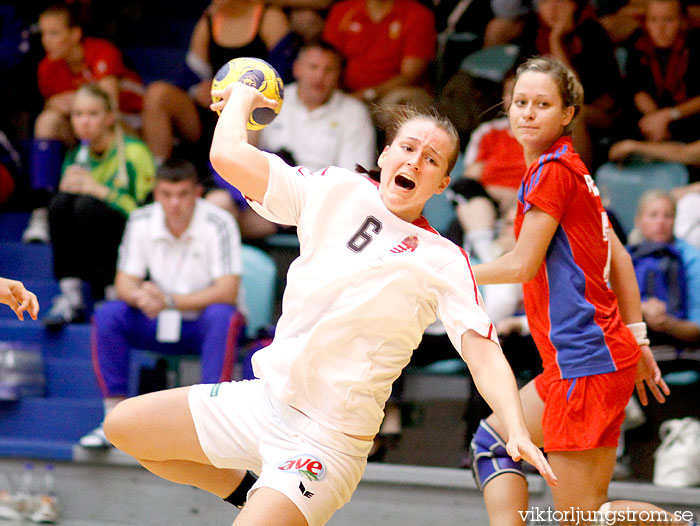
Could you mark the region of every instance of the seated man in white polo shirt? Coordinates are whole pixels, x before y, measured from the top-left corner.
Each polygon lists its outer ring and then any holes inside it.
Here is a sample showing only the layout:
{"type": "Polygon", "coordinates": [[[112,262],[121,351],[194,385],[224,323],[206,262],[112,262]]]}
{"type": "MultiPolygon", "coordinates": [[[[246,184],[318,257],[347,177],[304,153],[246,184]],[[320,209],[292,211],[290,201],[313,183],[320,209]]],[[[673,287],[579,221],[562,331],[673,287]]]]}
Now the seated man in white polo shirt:
{"type": "MultiPolygon", "coordinates": [[[[129,372],[130,349],[149,349],[165,354],[201,354],[202,382],[213,383],[231,380],[237,343],[245,321],[236,307],[242,268],[239,228],[231,215],[201,198],[202,188],[198,182],[195,167],[188,161],[172,159],[165,162],[157,171],[154,191],[155,203],[137,209],[130,215],[120,247],[115,286],[119,300],[104,303],[95,313],[93,321],[93,361],[98,381],[104,395],[105,415],[126,397],[129,372]]],[[[81,439],[80,444],[85,447],[102,448],[110,446],[100,427],[81,439]]]]}
{"type": "Polygon", "coordinates": [[[294,158],[294,164],[316,171],[332,165],[352,170],[356,164],[370,168],[374,166],[376,159],[376,147],[375,130],[368,111],[363,103],[338,89],[342,60],[337,51],[327,43],[316,42],[303,45],[293,66],[293,74],[296,82],[285,87],[284,102],[279,114],[273,122],[259,133],[258,147],[263,150],[273,152],[287,151],[294,158]]]}

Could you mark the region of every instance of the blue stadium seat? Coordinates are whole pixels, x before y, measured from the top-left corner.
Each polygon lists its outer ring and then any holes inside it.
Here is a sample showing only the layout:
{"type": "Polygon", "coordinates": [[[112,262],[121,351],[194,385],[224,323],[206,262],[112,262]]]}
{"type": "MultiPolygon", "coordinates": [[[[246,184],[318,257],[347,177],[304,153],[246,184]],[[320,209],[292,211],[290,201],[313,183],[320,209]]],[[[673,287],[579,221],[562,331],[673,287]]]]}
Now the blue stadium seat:
{"type": "Polygon", "coordinates": [[[512,44],[504,44],[483,48],[468,55],[462,62],[460,69],[470,74],[471,76],[488,80],[498,83],[502,82],[507,72],[514,66],[519,54],[519,46],[512,44]]]}
{"type": "Polygon", "coordinates": [[[41,347],[45,359],[53,358],[74,359],[90,359],[90,351],[91,337],[89,324],[72,324],[59,331],[52,331],[45,328],[42,323],[29,320],[22,322],[16,319],[8,318],[0,318],[0,341],[23,342],[41,347]]]}
{"type": "Polygon", "coordinates": [[[277,267],[272,257],[261,249],[247,245],[242,245],[243,273],[242,280],[247,322],[247,335],[254,339],[259,329],[275,323],[273,316],[275,304],[277,284],[277,267]]]}
{"type": "Polygon", "coordinates": [[[10,241],[17,242],[21,241],[21,236],[29,220],[30,212],[5,212],[0,214],[0,241],[10,241]]]}
{"type": "MultiPolygon", "coordinates": [[[[456,217],[454,207],[447,197],[445,192],[434,195],[426,202],[422,214],[437,231],[444,235],[452,222],[456,217]]],[[[455,166],[451,172],[452,183],[462,176],[464,168],[464,155],[462,152],[459,156],[455,166]]]]}
{"type": "Polygon", "coordinates": [[[422,214],[429,222],[432,227],[442,234],[445,234],[452,221],[456,216],[453,205],[448,199],[444,193],[433,195],[425,204],[422,214]]]}
{"type": "Polygon", "coordinates": [[[53,268],[52,249],[50,245],[44,244],[25,244],[16,240],[15,242],[4,242],[0,243],[0,276],[16,279],[23,280],[35,278],[54,280],[53,268]]]}
{"type": "Polygon", "coordinates": [[[647,190],[656,188],[668,190],[688,183],[688,170],[684,165],[677,163],[653,162],[647,163],[638,161],[625,165],[620,165],[609,162],[600,166],[595,175],[596,184],[600,190],[604,206],[613,211],[624,229],[628,233],[633,229],[638,199],[647,190]]]}

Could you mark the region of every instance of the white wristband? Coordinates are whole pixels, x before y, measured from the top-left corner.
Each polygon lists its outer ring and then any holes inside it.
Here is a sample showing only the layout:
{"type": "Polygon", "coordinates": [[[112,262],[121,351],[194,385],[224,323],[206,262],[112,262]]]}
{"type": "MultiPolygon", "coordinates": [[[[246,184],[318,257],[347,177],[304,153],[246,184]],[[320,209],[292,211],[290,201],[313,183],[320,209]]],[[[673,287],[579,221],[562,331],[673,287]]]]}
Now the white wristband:
{"type": "Polygon", "coordinates": [[[647,326],[645,322],[638,322],[626,325],[630,330],[635,338],[638,345],[648,345],[651,343],[647,337],[647,326]]]}

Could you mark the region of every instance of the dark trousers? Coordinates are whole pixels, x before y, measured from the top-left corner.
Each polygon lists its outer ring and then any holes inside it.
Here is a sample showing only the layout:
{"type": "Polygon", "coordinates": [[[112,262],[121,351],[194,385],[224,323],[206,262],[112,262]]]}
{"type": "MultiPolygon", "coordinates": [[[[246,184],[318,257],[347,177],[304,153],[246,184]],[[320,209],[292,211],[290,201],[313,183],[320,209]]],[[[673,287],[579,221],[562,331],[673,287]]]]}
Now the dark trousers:
{"type": "Polygon", "coordinates": [[[126,217],[100,200],[89,196],[64,193],[58,193],[52,199],[49,205],[49,222],[51,241],[53,248],[53,261],[55,278],[77,277],[90,284],[92,289],[92,294],[97,300],[102,298],[105,286],[112,284],[115,276],[117,256],[126,221],[126,217]]]}

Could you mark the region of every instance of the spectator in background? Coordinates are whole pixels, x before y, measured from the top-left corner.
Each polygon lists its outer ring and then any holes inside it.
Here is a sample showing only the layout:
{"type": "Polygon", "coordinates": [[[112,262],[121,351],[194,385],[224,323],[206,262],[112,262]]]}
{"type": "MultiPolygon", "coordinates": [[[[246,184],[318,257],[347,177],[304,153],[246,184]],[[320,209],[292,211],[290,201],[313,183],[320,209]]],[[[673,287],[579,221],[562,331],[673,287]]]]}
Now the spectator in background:
{"type": "MultiPolygon", "coordinates": [[[[645,12],[648,4],[648,0],[631,0],[619,2],[607,2],[599,0],[593,3],[604,8],[597,10],[601,23],[606,29],[612,40],[616,45],[624,42],[638,29],[644,25],[645,12]]],[[[686,3],[690,23],[696,27],[700,25],[700,5],[696,0],[686,3]]]]}
{"type": "Polygon", "coordinates": [[[649,190],[643,194],[639,201],[635,225],[642,239],[628,248],[632,256],[642,299],[642,313],[649,330],[649,338],[653,344],[670,344],[683,347],[700,343],[700,251],[682,240],[674,237],[675,202],[671,195],[661,190],[649,190]]]}
{"type": "MultiPolygon", "coordinates": [[[[472,133],[464,155],[464,177],[455,180],[446,191],[446,196],[453,202],[457,219],[450,227],[448,236],[479,261],[489,261],[493,258],[491,254],[491,247],[498,228],[497,222],[501,213],[515,204],[521,180],[527,170],[521,145],[515,140],[507,117],[500,117],[480,124],[472,133]]],[[[510,107],[514,78],[513,74],[507,75],[503,83],[502,105],[505,110],[510,107]]]]}
{"type": "Polygon", "coordinates": [[[342,60],[337,51],[328,44],[318,42],[307,44],[301,48],[293,68],[294,77],[296,82],[285,87],[285,99],[281,111],[274,121],[260,132],[258,145],[263,151],[276,152],[286,150],[293,157],[294,163],[315,171],[332,165],[352,170],[356,164],[368,167],[373,166],[376,159],[375,149],[376,145],[374,128],[368,111],[363,104],[338,89],[342,60]]]}
{"type": "Polygon", "coordinates": [[[73,131],[82,144],[70,151],[64,161],[58,192],[51,200],[48,214],[54,261],[53,266],[61,291],[43,322],[49,327],[59,328],[68,323],[85,321],[85,304],[82,291],[83,280],[90,284],[93,297],[101,300],[104,296],[106,287],[113,283],[117,256],[117,251],[129,213],[146,199],[153,186],[155,169],[151,153],[142,141],[122,133],[111,98],[106,91],[94,84],[80,86],[72,99],[71,120],[73,131]]]}
{"type": "Polygon", "coordinates": [[[628,55],[626,67],[628,91],[634,102],[634,109],[629,119],[635,136],[650,141],[674,140],[684,142],[690,142],[698,139],[698,129],[700,125],[700,29],[689,29],[687,16],[681,0],[649,0],[646,11],[644,28],[636,33],[627,45],[628,55]]]}
{"type": "Polygon", "coordinates": [[[609,151],[609,158],[613,161],[622,161],[632,155],[638,155],[650,160],[669,162],[675,162],[696,167],[700,166],[700,139],[690,143],[684,143],[676,141],[640,141],[631,139],[627,139],[618,142],[612,145],[609,151]]]}
{"type": "Polygon", "coordinates": [[[155,81],[148,86],[144,99],[143,122],[143,134],[158,163],[169,158],[172,154],[176,138],[195,148],[186,156],[194,161],[202,179],[208,171],[208,150],[217,116],[208,109],[211,102],[211,80],[218,69],[231,59],[238,57],[254,57],[269,61],[282,75],[289,58],[285,52],[290,40],[289,24],[285,15],[279,8],[267,6],[256,0],[213,0],[195,25],[186,57],[186,72],[176,84],[166,81],[155,81]]]}
{"type": "MultiPolygon", "coordinates": [[[[527,169],[521,147],[513,135],[510,126],[507,115],[482,123],[475,129],[465,150],[464,169],[464,177],[480,182],[486,191],[499,205],[503,209],[515,203],[516,194],[523,176],[527,169]]],[[[503,83],[503,108],[507,111],[510,105],[514,80],[514,74],[507,75],[503,83]]]]}
{"type": "MultiPolygon", "coordinates": [[[[39,17],[42,44],[47,56],[39,63],[37,77],[39,89],[44,99],[44,109],[36,119],[31,156],[30,176],[34,188],[54,191],[61,169],[64,147],[74,145],[76,141],[69,118],[72,99],[77,88],[84,84],[95,82],[108,94],[116,115],[130,128],[138,127],[142,100],[142,88],[139,76],[124,65],[120,51],[109,41],[85,36],[71,8],[64,4],[54,4],[43,11],[39,17]]],[[[42,203],[33,213],[28,226],[23,235],[23,242],[48,242],[47,211],[45,207],[50,194],[46,194],[42,203]]]]}
{"type": "MultiPolygon", "coordinates": [[[[692,184],[700,180],[700,139],[687,143],[676,141],[660,141],[625,139],[613,144],[608,153],[609,159],[613,161],[623,161],[629,157],[638,156],[647,161],[659,161],[671,163],[678,163],[686,165],[689,173],[689,180],[692,184]]],[[[693,187],[685,187],[685,191],[673,193],[677,200],[684,194],[693,191],[693,187]]],[[[700,190],[699,184],[694,190],[700,190]]]]}
{"type": "Polygon", "coordinates": [[[420,107],[431,105],[431,98],[426,90],[430,63],[434,60],[436,51],[436,32],[434,16],[431,10],[415,0],[343,0],[331,6],[322,37],[340,51],[345,63],[342,79],[342,87],[358,99],[381,106],[408,102],[420,107]]]}
{"type": "Polygon", "coordinates": [[[291,30],[299,38],[302,43],[308,43],[320,40],[323,29],[328,8],[332,4],[333,0],[270,0],[266,4],[278,7],[284,10],[288,17],[291,30]]]}
{"type": "Polygon", "coordinates": [[[22,171],[21,156],[4,132],[0,129],[0,208],[10,200],[16,187],[16,178],[22,171]]]}
{"type": "MultiPolygon", "coordinates": [[[[131,215],[120,247],[118,269],[115,285],[118,300],[107,302],[96,310],[93,320],[93,361],[98,381],[103,391],[105,415],[128,395],[129,357],[130,349],[149,349],[165,354],[197,353],[201,355],[202,382],[213,383],[231,380],[237,342],[244,325],[237,306],[242,268],[240,238],[237,226],[229,214],[200,198],[203,191],[192,163],[173,158],[159,166],[154,193],[156,202],[135,211],[131,215]]],[[[82,447],[104,448],[110,446],[100,426],[80,440],[82,447]]]]}
{"type": "Polygon", "coordinates": [[[600,137],[609,134],[619,112],[617,98],[621,88],[621,77],[611,41],[604,29],[597,21],[593,9],[586,0],[535,0],[535,14],[530,16],[521,36],[517,41],[520,46],[522,56],[543,55],[550,56],[559,60],[576,73],[584,89],[584,105],[572,135],[575,149],[592,172],[597,165],[594,147],[600,137]]]}
{"type": "Polygon", "coordinates": [[[626,139],[612,145],[609,152],[609,158],[614,161],[621,161],[632,155],[639,155],[646,159],[674,163],[682,163],[688,167],[690,184],[674,188],[671,193],[677,204],[676,208],[674,232],[676,237],[682,239],[700,250],[700,139],[690,143],[685,143],[673,141],[641,141],[626,139]]]}

